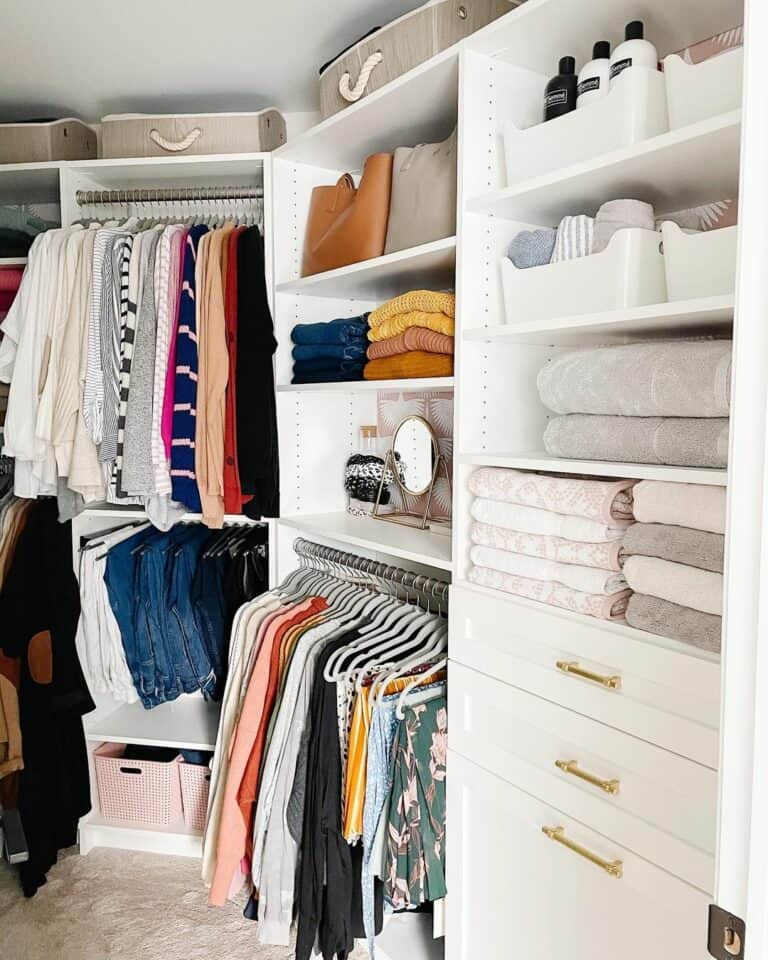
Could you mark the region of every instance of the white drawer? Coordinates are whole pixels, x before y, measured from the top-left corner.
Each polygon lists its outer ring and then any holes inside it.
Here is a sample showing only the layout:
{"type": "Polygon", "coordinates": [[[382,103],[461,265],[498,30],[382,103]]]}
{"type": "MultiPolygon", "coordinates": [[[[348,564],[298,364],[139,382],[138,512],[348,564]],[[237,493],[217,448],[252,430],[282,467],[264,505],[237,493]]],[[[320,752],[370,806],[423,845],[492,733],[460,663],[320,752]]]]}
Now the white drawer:
{"type": "Polygon", "coordinates": [[[460,665],[451,664],[449,748],[523,790],[551,804],[699,888],[709,891],[713,889],[716,825],[717,775],[713,770],[460,665]],[[602,786],[576,776],[574,770],[602,781],[602,786]],[[576,763],[564,771],[556,763],[576,763]]]}
{"type": "Polygon", "coordinates": [[[611,624],[550,608],[536,602],[496,596],[493,592],[458,586],[451,588],[451,658],[459,662],[715,769],[719,753],[720,665],[713,658],[686,651],[681,644],[653,641],[653,637],[620,624],[611,624]],[[595,675],[592,680],[562,669],[568,664],[595,675]]]}
{"type": "Polygon", "coordinates": [[[532,960],[593,960],[610,956],[628,960],[705,960],[709,896],[616,843],[449,751],[447,773],[449,836],[447,848],[447,960],[471,960],[517,956],[532,960]],[[542,828],[563,828],[562,837],[582,846],[581,854],[546,836],[542,828]],[[582,855],[588,853],[606,863],[617,862],[615,876],[582,855]]]}

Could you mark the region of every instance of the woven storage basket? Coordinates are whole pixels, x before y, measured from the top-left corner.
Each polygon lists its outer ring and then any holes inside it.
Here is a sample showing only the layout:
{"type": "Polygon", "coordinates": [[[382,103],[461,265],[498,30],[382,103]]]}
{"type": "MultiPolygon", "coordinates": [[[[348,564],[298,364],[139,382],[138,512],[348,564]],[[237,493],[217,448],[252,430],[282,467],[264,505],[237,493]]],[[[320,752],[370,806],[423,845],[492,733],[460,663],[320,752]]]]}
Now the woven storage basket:
{"type": "Polygon", "coordinates": [[[186,763],[183,759],[179,759],[178,765],[181,787],[184,820],[187,827],[202,832],[205,828],[207,812],[211,772],[207,766],[186,763]]]}
{"type": "Polygon", "coordinates": [[[125,744],[104,743],[94,751],[94,758],[101,811],[106,819],[139,823],[157,826],[179,825],[183,822],[181,792],[178,763],[140,760],[122,760],[125,744]]]}
{"type": "Polygon", "coordinates": [[[320,102],[323,119],[333,115],[368,94],[378,89],[518,6],[525,0],[432,0],[369,35],[342,53],[322,70],[320,78],[320,102]]]}

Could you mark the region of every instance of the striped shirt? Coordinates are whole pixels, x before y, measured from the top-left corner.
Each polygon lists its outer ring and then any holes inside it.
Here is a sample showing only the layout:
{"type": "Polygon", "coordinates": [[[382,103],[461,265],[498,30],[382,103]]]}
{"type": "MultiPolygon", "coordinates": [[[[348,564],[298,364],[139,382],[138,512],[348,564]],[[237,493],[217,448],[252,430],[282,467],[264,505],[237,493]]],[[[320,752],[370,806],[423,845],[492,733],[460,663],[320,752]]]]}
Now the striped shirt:
{"type": "Polygon", "coordinates": [[[198,245],[201,237],[209,231],[205,225],[196,225],[190,229],[185,242],[179,321],[176,338],[173,417],[171,452],[171,478],[173,499],[187,506],[190,511],[197,513],[201,511],[201,503],[195,475],[195,441],[198,364],[198,352],[196,323],[195,274],[198,245]]]}

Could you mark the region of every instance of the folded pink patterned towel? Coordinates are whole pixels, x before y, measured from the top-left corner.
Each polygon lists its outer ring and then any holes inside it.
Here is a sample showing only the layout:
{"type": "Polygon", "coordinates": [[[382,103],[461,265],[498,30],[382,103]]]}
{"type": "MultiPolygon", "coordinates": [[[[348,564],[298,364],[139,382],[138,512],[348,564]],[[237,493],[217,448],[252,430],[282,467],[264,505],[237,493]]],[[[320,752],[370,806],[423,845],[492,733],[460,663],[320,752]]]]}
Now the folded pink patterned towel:
{"type": "Polygon", "coordinates": [[[618,480],[612,481],[573,476],[540,474],[501,468],[481,468],[474,472],[469,478],[469,489],[475,496],[547,510],[565,515],[582,517],[617,526],[628,525],[634,520],[632,490],[637,480],[618,480]]]}
{"type": "Polygon", "coordinates": [[[558,583],[534,580],[508,574],[482,567],[472,567],[469,572],[469,580],[474,583],[525,598],[604,620],[615,620],[624,618],[631,591],[627,590],[608,596],[590,594],[569,588],[558,583]]]}
{"type": "Polygon", "coordinates": [[[620,567],[619,559],[621,547],[621,540],[609,542],[581,542],[557,536],[542,535],[521,532],[489,524],[474,522],[471,529],[471,539],[474,544],[494,548],[528,556],[542,558],[562,563],[573,564],[607,570],[618,571],[620,567]]]}
{"type": "Polygon", "coordinates": [[[496,548],[476,545],[471,550],[471,560],[477,567],[485,567],[501,572],[528,579],[553,582],[589,594],[609,596],[627,588],[627,581],[621,572],[576,564],[559,562],[537,557],[533,557],[496,548]]]}

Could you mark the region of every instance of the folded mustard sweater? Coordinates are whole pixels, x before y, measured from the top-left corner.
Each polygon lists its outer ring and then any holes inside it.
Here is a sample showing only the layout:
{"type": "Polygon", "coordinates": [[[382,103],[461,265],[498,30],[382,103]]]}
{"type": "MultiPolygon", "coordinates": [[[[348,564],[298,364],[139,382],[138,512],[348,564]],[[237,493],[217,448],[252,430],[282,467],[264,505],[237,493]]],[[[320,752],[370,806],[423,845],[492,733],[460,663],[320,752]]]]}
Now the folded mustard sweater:
{"type": "Polygon", "coordinates": [[[453,357],[449,355],[431,353],[423,351],[411,351],[406,353],[379,359],[370,360],[366,363],[363,374],[364,380],[379,380],[453,376],[453,357]]]}
{"type": "Polygon", "coordinates": [[[369,314],[369,325],[373,328],[391,318],[401,314],[408,314],[415,311],[420,311],[426,313],[442,313],[451,318],[455,318],[455,297],[453,293],[437,292],[422,290],[418,290],[403,294],[386,302],[369,314]]]}
{"type": "Polygon", "coordinates": [[[449,336],[454,336],[455,330],[455,322],[451,317],[439,312],[410,311],[412,312],[402,313],[390,317],[368,331],[368,339],[373,342],[385,340],[399,335],[412,327],[420,327],[449,336]]]}

